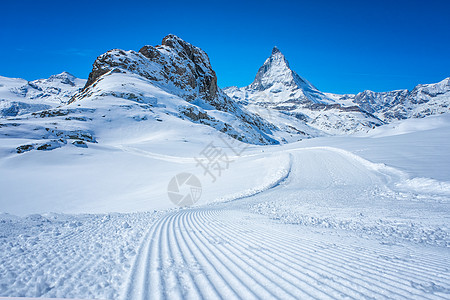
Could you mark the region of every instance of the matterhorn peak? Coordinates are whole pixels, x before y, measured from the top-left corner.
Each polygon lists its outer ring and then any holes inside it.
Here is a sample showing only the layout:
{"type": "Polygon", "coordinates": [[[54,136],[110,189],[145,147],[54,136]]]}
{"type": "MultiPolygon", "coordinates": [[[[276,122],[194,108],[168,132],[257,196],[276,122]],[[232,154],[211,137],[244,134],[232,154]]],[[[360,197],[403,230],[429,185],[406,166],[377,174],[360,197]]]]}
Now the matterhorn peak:
{"type": "Polygon", "coordinates": [[[275,46],[272,50],[271,56],[265,61],[258,71],[253,82],[250,86],[253,89],[262,91],[263,90],[271,89],[275,86],[275,89],[299,89],[316,90],[310,83],[298,75],[290,68],[289,63],[285,56],[281,52],[278,47],[275,46]]]}
{"type": "Polygon", "coordinates": [[[281,54],[281,52],[277,46],[274,46],[272,50],[272,55],[279,53],[281,54]]]}

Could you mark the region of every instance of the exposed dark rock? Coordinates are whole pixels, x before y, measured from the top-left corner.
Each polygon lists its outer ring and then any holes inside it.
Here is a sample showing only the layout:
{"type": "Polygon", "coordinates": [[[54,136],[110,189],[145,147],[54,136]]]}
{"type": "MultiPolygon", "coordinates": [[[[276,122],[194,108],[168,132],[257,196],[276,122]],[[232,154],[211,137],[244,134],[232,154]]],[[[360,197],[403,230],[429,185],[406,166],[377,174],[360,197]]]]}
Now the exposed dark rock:
{"type": "Polygon", "coordinates": [[[86,148],[88,148],[87,144],[84,141],[78,140],[74,141],[73,140],[72,144],[77,147],[86,148]]]}
{"type": "Polygon", "coordinates": [[[60,148],[61,146],[60,142],[56,140],[52,140],[52,141],[45,143],[37,147],[36,150],[44,151],[48,151],[53,150],[57,148],[60,148]]]}
{"type": "Polygon", "coordinates": [[[30,151],[35,148],[34,147],[33,145],[23,145],[16,148],[17,153],[23,153],[29,151],[30,151]]]}

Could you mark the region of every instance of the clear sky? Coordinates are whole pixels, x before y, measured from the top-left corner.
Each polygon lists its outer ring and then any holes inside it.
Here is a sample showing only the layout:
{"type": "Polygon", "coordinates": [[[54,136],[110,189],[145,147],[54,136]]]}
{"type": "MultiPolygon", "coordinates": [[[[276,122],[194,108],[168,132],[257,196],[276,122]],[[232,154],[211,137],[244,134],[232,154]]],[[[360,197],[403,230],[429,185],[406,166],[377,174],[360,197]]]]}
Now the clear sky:
{"type": "Polygon", "coordinates": [[[232,85],[243,86],[251,83],[258,69],[270,54],[273,46],[278,46],[288,59],[292,68],[322,91],[341,93],[355,93],[366,89],[381,91],[405,88],[412,89],[416,84],[437,82],[450,76],[450,0],[406,1],[401,0],[349,1],[314,0],[308,1],[243,1],[155,1],[111,0],[41,1],[3,0],[0,22],[0,76],[19,77],[32,80],[67,71],[78,77],[87,78],[96,57],[112,48],[139,50],[144,44],[158,45],[166,34],[173,33],[206,51],[218,76],[219,85],[223,87],[232,85]]]}

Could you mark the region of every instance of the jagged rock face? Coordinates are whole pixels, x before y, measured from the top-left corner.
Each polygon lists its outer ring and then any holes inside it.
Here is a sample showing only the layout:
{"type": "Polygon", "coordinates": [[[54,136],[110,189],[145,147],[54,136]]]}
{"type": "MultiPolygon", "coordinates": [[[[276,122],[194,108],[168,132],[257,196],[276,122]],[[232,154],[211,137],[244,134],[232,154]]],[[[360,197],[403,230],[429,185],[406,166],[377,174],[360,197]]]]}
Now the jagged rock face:
{"type": "Polygon", "coordinates": [[[357,94],[353,100],[353,102],[363,109],[375,115],[384,121],[389,122],[393,120],[398,120],[407,118],[407,110],[404,105],[407,97],[409,93],[407,90],[400,90],[396,91],[378,93],[370,91],[366,91],[357,94]]]}
{"type": "MultiPolygon", "coordinates": [[[[139,52],[116,49],[111,50],[97,58],[93,65],[93,69],[83,91],[72,98],[71,103],[79,100],[110,95],[125,95],[123,85],[118,87],[104,86],[101,82],[109,77],[119,74],[126,80],[131,76],[136,76],[147,79],[147,84],[163,90],[169,94],[178,96],[191,104],[198,106],[199,112],[198,117],[189,119],[191,106],[179,107],[180,118],[187,118],[194,122],[199,123],[213,127],[237,139],[247,142],[255,141],[260,144],[275,144],[279,142],[269,136],[275,127],[258,116],[250,113],[229,98],[217,85],[217,78],[206,53],[200,49],[174,35],[168,35],[162,41],[161,45],[155,46],[147,45],[141,48],[139,52]],[[234,125],[219,121],[209,113],[214,114],[214,110],[227,113],[238,119],[234,125]],[[243,131],[249,134],[249,139],[242,135],[243,131]]],[[[134,90],[133,92],[138,100],[143,98],[142,91],[134,90]]]]}
{"type": "Polygon", "coordinates": [[[227,99],[218,99],[222,96],[217,85],[217,77],[210,64],[209,58],[203,50],[188,43],[174,35],[168,35],[163,40],[161,45],[155,46],[146,45],[139,50],[139,52],[114,49],[98,57],[94,64],[87,83],[86,88],[90,86],[100,77],[115,68],[125,69],[151,80],[162,87],[176,88],[170,90],[189,101],[193,101],[201,98],[218,109],[227,99]]]}
{"type": "Polygon", "coordinates": [[[447,95],[447,97],[450,92],[450,76],[440,82],[433,84],[420,84],[415,87],[411,92],[409,96],[412,99],[414,99],[413,103],[420,103],[427,102],[430,98],[442,96],[447,95]]]}
{"type": "Polygon", "coordinates": [[[405,99],[408,94],[408,90],[399,90],[395,91],[380,93],[369,91],[365,91],[357,94],[353,100],[353,102],[366,111],[371,113],[375,113],[383,109],[389,109],[399,104],[403,103],[405,99]]]}
{"type": "MultiPolygon", "coordinates": [[[[209,58],[205,52],[199,48],[192,45],[173,35],[169,35],[163,39],[161,46],[165,46],[178,54],[174,59],[168,61],[166,60],[163,62],[168,66],[168,72],[165,74],[170,74],[174,69],[174,73],[180,76],[180,80],[176,82],[184,89],[187,89],[186,83],[194,90],[198,88],[199,96],[201,98],[205,98],[211,101],[218,97],[218,93],[217,78],[215,73],[210,64],[209,58]]],[[[157,54],[157,49],[150,46],[144,46],[139,52],[151,60],[155,56],[161,59],[161,56],[157,54]]]]}

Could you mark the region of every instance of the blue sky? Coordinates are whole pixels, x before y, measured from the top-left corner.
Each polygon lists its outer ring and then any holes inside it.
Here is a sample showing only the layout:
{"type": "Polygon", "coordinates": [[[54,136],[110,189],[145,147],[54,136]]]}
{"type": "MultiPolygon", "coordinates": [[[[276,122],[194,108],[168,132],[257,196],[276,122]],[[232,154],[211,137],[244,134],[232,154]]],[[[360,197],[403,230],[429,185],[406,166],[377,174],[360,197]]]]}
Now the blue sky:
{"type": "Polygon", "coordinates": [[[206,51],[218,76],[219,85],[223,87],[233,85],[243,86],[251,83],[258,69],[270,54],[273,46],[278,46],[288,59],[292,68],[324,92],[355,93],[366,89],[381,91],[405,88],[412,89],[417,83],[433,83],[450,76],[450,1],[393,1],[320,1],[184,1],[92,1],[36,1],[4,0],[2,4],[0,62],[0,75],[31,80],[66,71],[86,79],[96,57],[110,49],[117,48],[139,50],[144,44],[158,45],[166,34],[173,33],[206,51]]]}

